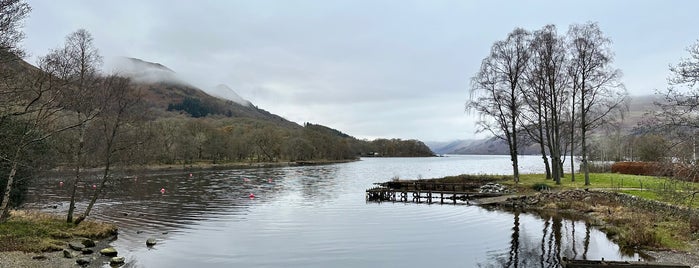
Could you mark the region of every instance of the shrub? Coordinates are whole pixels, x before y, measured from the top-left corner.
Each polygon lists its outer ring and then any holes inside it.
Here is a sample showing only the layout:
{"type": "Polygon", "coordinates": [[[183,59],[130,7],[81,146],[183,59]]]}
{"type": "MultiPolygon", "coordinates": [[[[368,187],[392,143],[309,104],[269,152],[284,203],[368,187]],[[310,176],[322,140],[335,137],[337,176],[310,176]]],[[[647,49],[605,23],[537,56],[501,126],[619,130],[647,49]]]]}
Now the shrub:
{"type": "Polygon", "coordinates": [[[611,165],[611,172],[615,173],[635,175],[658,176],[672,176],[673,168],[671,164],[665,164],[657,162],[617,162],[611,165]]]}

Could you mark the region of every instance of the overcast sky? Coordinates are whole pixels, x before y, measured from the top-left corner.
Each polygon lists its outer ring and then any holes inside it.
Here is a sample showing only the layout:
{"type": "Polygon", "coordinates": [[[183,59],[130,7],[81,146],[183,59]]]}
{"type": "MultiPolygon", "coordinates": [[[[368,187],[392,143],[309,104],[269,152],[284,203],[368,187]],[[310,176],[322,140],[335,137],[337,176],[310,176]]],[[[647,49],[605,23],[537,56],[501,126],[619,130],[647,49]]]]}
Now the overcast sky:
{"type": "Polygon", "coordinates": [[[136,0],[104,1],[42,0],[29,2],[33,10],[25,25],[26,39],[24,43],[32,61],[63,43],[65,36],[82,27],[91,32],[106,63],[119,56],[133,57],[165,65],[202,89],[224,83],[259,107],[298,123],[311,122],[333,127],[356,137],[372,139],[380,137],[442,141],[484,136],[474,134],[475,115],[464,114],[464,104],[468,97],[469,81],[495,41],[503,39],[515,26],[535,30],[547,24],[556,24],[561,34],[573,23],[598,22],[601,28],[612,40],[616,58],[614,65],[624,73],[623,82],[632,95],[652,94],[654,89],[665,88],[669,64],[687,56],[685,49],[699,38],[699,1],[434,1],[321,0],[311,1],[210,1],[136,0]]]}

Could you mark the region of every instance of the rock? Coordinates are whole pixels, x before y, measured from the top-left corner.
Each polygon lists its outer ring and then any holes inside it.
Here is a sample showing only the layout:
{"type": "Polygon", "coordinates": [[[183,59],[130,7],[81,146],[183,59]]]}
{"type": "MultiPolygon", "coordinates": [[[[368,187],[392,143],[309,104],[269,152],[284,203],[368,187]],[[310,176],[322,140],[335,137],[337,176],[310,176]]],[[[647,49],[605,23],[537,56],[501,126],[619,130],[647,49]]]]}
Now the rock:
{"type": "Polygon", "coordinates": [[[85,254],[86,255],[94,253],[94,251],[93,250],[88,248],[85,248],[81,250],[82,254],[85,254]]]}
{"type": "Polygon", "coordinates": [[[68,244],[71,249],[78,251],[82,251],[85,247],[82,243],[78,242],[71,242],[68,244]]]}
{"type": "Polygon", "coordinates": [[[80,259],[76,259],[76,263],[79,265],[84,266],[89,264],[90,263],[90,259],[86,258],[78,258],[80,259]]]}
{"type": "Polygon", "coordinates": [[[118,254],[117,250],[112,247],[110,247],[100,250],[100,252],[101,254],[106,256],[113,257],[117,256],[118,254]]]}
{"type": "Polygon", "coordinates": [[[124,264],[125,262],[125,257],[121,256],[119,257],[112,257],[110,260],[110,265],[117,265],[124,264]]]}
{"type": "Polygon", "coordinates": [[[37,256],[33,256],[32,259],[37,260],[44,260],[48,258],[44,255],[35,255],[37,256]]]}
{"type": "Polygon", "coordinates": [[[148,247],[152,247],[152,246],[156,245],[157,242],[155,238],[149,238],[148,240],[147,238],[146,244],[148,247]]]}
{"type": "Polygon", "coordinates": [[[64,249],[63,252],[63,256],[66,258],[73,258],[74,256],[72,252],[66,249],[64,249]]]}
{"type": "Polygon", "coordinates": [[[83,245],[88,248],[91,247],[95,247],[96,245],[96,244],[93,240],[89,239],[84,239],[82,242],[83,245]]]}

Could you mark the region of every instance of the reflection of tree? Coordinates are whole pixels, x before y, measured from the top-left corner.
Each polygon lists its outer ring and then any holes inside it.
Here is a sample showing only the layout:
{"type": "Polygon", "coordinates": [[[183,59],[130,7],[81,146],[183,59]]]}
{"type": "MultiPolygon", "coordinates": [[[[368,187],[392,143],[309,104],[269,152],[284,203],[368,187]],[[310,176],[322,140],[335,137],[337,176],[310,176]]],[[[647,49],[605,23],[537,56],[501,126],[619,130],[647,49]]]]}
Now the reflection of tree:
{"type": "Polygon", "coordinates": [[[541,259],[540,257],[541,263],[541,267],[544,267],[544,263],[547,262],[549,261],[544,258],[546,258],[545,253],[546,252],[545,245],[546,235],[548,232],[548,231],[550,224],[549,218],[545,218],[543,233],[541,237],[541,259]]]}
{"type": "Polygon", "coordinates": [[[586,229],[584,241],[584,250],[582,255],[582,259],[586,260],[587,259],[587,255],[589,248],[590,240],[591,224],[587,222],[585,224],[586,229]]]}
{"type": "Polygon", "coordinates": [[[564,256],[570,259],[587,259],[590,246],[592,226],[588,223],[585,223],[585,229],[584,233],[579,230],[581,222],[566,219],[559,215],[554,214],[548,215],[541,215],[540,227],[542,231],[533,237],[528,237],[523,225],[529,221],[523,221],[521,212],[513,211],[513,224],[509,250],[495,256],[491,260],[491,264],[484,265],[487,267],[561,267],[562,263],[562,257],[564,256]]]}
{"type": "Polygon", "coordinates": [[[518,267],[519,259],[519,252],[520,248],[519,241],[519,220],[520,212],[515,210],[514,214],[514,222],[512,230],[511,241],[510,243],[511,245],[509,254],[510,256],[506,267],[518,267]]]}

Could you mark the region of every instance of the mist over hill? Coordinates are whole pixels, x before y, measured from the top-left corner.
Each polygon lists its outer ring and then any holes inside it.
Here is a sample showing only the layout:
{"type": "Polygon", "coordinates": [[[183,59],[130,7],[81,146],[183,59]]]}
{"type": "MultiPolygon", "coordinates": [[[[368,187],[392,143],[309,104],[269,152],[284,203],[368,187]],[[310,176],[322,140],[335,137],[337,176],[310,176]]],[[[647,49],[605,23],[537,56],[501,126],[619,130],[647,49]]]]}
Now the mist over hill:
{"type": "MultiPolygon", "coordinates": [[[[500,155],[509,155],[509,150],[505,141],[492,137],[483,139],[462,139],[443,142],[426,142],[427,146],[433,151],[438,154],[500,155]]],[[[622,133],[629,133],[642,121],[644,116],[650,111],[656,111],[657,109],[654,103],[663,100],[659,95],[652,95],[630,96],[628,104],[628,111],[620,122],[619,126],[622,133]]],[[[539,154],[538,146],[534,145],[520,148],[520,154],[524,155],[533,154],[539,154]]],[[[595,133],[591,135],[598,135],[605,130],[600,129],[595,133]]]]}

